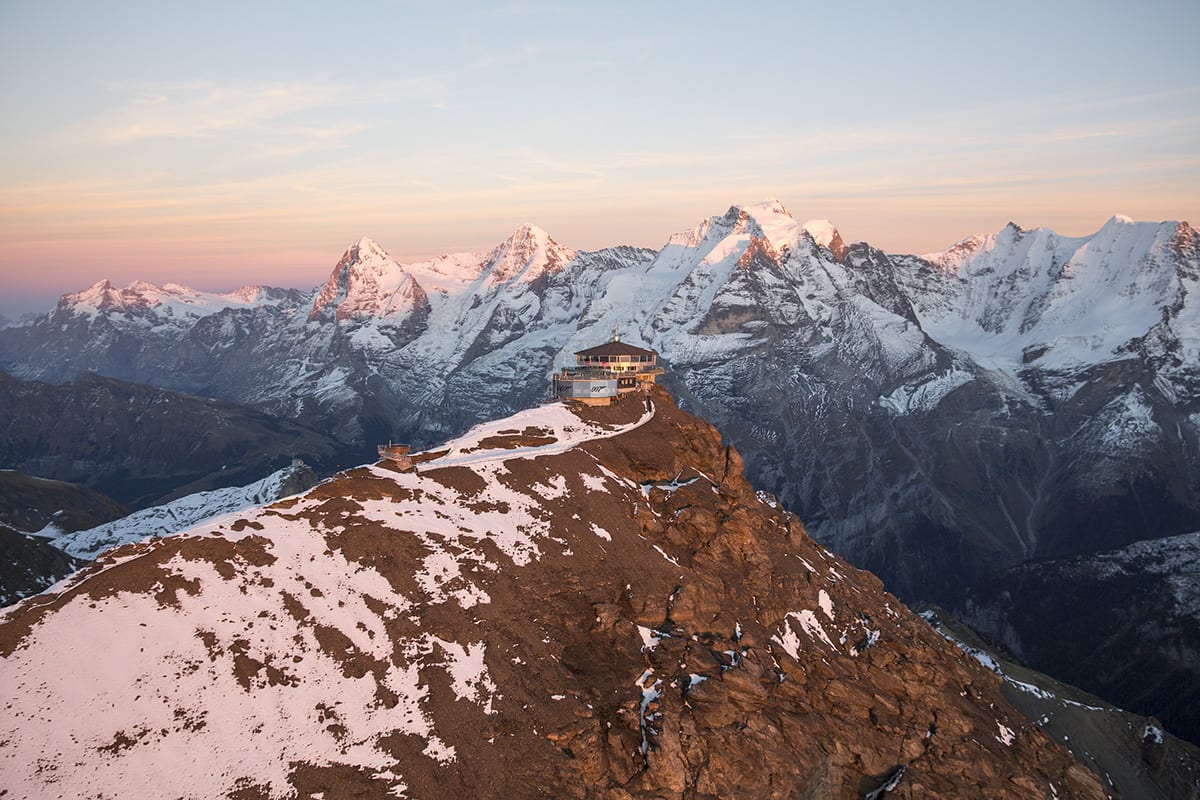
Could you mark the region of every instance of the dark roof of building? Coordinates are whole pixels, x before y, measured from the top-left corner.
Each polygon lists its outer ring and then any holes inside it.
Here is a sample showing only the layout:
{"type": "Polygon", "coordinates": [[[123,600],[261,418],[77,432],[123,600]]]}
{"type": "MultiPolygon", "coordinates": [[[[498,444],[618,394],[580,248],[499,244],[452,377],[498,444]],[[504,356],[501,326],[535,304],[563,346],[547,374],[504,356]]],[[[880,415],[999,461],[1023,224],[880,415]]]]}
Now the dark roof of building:
{"type": "Polygon", "coordinates": [[[657,356],[656,352],[615,340],[610,342],[580,351],[576,352],[575,356],[603,356],[607,355],[618,356],[626,355],[631,356],[657,356]]]}

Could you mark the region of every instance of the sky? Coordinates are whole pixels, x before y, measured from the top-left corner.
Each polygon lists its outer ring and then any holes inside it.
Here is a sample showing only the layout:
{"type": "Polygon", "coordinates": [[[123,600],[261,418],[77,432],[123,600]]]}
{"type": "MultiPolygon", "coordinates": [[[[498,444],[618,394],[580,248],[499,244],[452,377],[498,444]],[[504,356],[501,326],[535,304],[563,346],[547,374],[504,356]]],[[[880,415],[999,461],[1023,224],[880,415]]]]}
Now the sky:
{"type": "Polygon", "coordinates": [[[1141,220],[1200,220],[1200,4],[1194,0],[1127,2],[845,2],[361,3],[0,0],[0,315],[49,310],[60,295],[106,278],[121,286],[138,279],[221,291],[252,283],[311,288],[324,280],[347,245],[366,235],[403,263],[450,252],[487,251],[524,223],[536,224],[564,245],[585,250],[623,244],[652,247],[735,204],[777,197],[797,219],[830,218],[847,241],[866,241],[889,252],[928,253],[1013,221],[1075,237],[1096,231],[1115,212],[1141,220]]]}

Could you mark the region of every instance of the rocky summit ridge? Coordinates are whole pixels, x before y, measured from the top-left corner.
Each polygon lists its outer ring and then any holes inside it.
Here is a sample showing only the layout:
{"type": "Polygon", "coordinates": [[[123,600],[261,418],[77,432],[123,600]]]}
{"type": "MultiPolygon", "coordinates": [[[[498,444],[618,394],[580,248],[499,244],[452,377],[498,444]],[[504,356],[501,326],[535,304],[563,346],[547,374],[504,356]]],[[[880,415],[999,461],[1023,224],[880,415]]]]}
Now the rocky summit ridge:
{"type": "Polygon", "coordinates": [[[67,584],[8,609],[0,622],[0,668],[6,691],[0,753],[9,797],[121,795],[260,798],[292,796],[698,798],[898,797],[1105,798],[1100,781],[1004,701],[998,679],[884,592],[879,582],[814,544],[798,519],[746,482],[740,457],[711,426],[679,410],[663,390],[606,408],[582,411],[551,404],[479,427],[401,471],[390,461],[349,470],[299,496],[225,517],[189,532],[112,550],[67,584]]]}

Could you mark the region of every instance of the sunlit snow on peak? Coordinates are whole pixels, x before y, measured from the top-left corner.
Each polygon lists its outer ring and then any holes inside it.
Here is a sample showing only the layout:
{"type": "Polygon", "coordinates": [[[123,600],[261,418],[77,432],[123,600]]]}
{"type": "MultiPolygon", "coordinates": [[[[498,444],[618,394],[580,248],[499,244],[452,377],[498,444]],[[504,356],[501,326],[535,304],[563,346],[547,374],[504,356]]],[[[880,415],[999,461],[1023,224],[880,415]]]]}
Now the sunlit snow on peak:
{"type": "Polygon", "coordinates": [[[813,219],[805,222],[802,227],[813,239],[818,245],[831,249],[835,241],[840,241],[840,235],[833,223],[826,219],[813,219]]]}

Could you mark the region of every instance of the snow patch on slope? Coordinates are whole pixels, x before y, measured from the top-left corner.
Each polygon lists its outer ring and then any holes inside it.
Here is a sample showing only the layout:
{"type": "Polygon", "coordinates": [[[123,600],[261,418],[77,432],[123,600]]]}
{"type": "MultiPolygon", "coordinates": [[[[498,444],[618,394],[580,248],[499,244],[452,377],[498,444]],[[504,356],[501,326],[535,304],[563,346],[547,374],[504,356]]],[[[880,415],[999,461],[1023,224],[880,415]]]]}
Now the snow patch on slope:
{"type": "MultiPolygon", "coordinates": [[[[373,611],[369,600],[385,600],[396,613],[408,606],[383,577],[328,550],[307,522],[259,516],[273,561],[265,566],[238,560],[223,563],[240,574],[236,581],[219,574],[213,562],[176,558],[168,564],[177,579],[196,588],[174,591],[174,602],[160,602],[153,593],[127,593],[96,599],[80,593],[39,626],[38,636],[7,659],[11,693],[3,726],[8,743],[5,770],[10,790],[45,786],[49,770],[58,786],[85,787],[97,796],[123,796],[131,774],[138,775],[139,791],[148,796],[175,796],[183,785],[197,797],[224,796],[242,779],[270,787],[274,796],[287,794],[289,764],[324,763],[335,753],[338,761],[385,773],[393,764],[375,742],[395,729],[427,741],[426,754],[437,761],[453,761],[457,754],[438,739],[432,718],[422,706],[428,692],[420,670],[439,666],[453,676],[464,668],[456,652],[396,664],[384,620],[373,611]],[[377,676],[350,677],[320,639],[322,630],[336,630],[383,671],[377,676]],[[94,680],[81,680],[67,652],[91,653],[87,671],[94,680]],[[304,616],[298,620],[287,598],[303,598],[304,616]],[[243,592],[242,585],[268,582],[274,590],[243,592]],[[389,706],[378,702],[379,685],[387,688],[394,700],[389,706]],[[261,668],[240,679],[238,663],[261,668]],[[101,629],[91,624],[99,608],[107,624],[101,629]],[[255,748],[243,747],[247,729],[254,733],[255,748]],[[99,750],[109,755],[101,760],[84,754],[99,750]],[[29,666],[59,663],[57,671],[29,666]],[[179,757],[183,753],[204,753],[204,758],[179,757]],[[211,608],[238,611],[215,616],[211,608]]],[[[239,541],[225,522],[213,538],[239,541]]],[[[413,644],[412,652],[425,652],[424,641],[413,644]]],[[[475,682],[486,689],[485,676],[475,682]]]]}
{"type": "Polygon", "coordinates": [[[956,389],[972,381],[974,376],[963,370],[953,369],[948,372],[936,374],[929,379],[918,383],[899,386],[888,395],[879,398],[880,404],[898,414],[907,414],[920,411],[928,411],[934,408],[949,394],[956,389]]]}
{"type": "Polygon", "coordinates": [[[638,428],[654,417],[654,410],[649,406],[640,419],[627,425],[609,426],[586,422],[574,414],[560,401],[517,413],[503,420],[488,422],[477,425],[461,436],[432,452],[441,454],[423,463],[421,468],[470,465],[475,466],[490,462],[500,462],[513,458],[529,458],[562,453],[586,441],[610,438],[638,428]],[[504,444],[505,431],[529,429],[539,430],[539,436],[554,440],[544,444],[509,447],[504,444]],[[490,439],[498,440],[501,444],[490,447],[485,443],[490,439]]]}
{"type": "Polygon", "coordinates": [[[52,543],[72,556],[90,561],[107,549],[154,536],[166,536],[201,524],[206,520],[283,498],[284,484],[297,473],[297,467],[289,466],[247,486],[226,488],[192,494],[164,504],[140,510],[120,519],[91,528],[58,536],[52,543]]]}

